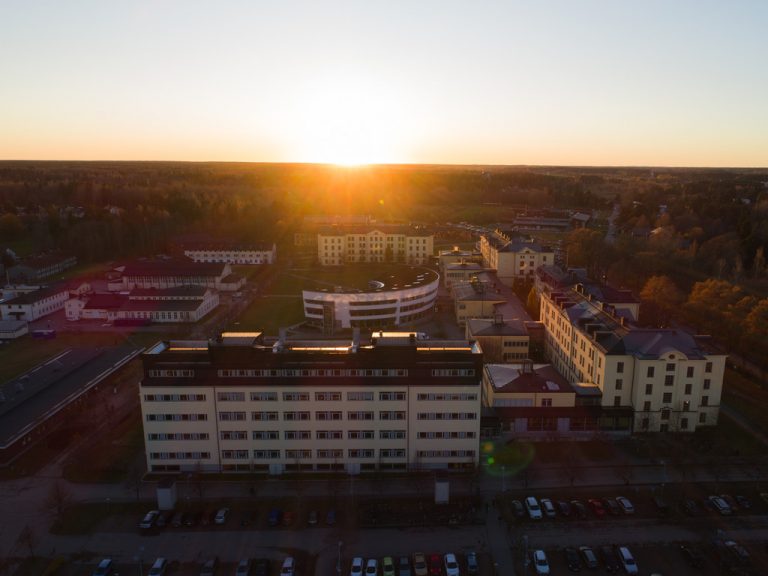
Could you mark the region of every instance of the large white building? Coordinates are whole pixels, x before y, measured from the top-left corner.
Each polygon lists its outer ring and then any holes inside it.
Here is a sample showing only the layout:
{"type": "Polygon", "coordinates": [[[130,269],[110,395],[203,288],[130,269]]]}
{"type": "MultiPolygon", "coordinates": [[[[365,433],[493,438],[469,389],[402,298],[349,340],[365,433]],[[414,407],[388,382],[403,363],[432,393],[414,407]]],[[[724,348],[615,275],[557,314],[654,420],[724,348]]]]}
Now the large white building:
{"type": "Polygon", "coordinates": [[[233,273],[229,263],[198,263],[187,260],[167,259],[158,260],[138,260],[116,269],[120,277],[108,282],[108,291],[129,291],[137,288],[144,289],[164,289],[190,285],[201,286],[222,291],[236,291],[243,287],[246,279],[233,273]]]}
{"type": "Polygon", "coordinates": [[[70,285],[61,283],[24,293],[0,303],[0,318],[7,320],[17,320],[31,322],[62,309],[70,296],[70,285]]]}
{"type": "Polygon", "coordinates": [[[480,245],[483,261],[483,265],[496,271],[497,278],[504,284],[510,286],[517,280],[524,279],[533,279],[537,267],[553,264],[555,260],[554,250],[550,247],[541,244],[532,239],[510,236],[497,229],[494,233],[481,236],[480,245]]]}
{"type": "Polygon", "coordinates": [[[726,356],[708,350],[706,343],[680,330],[664,329],[640,329],[631,325],[631,311],[600,302],[580,286],[576,285],[574,289],[561,292],[543,292],[541,300],[541,319],[546,331],[546,351],[553,365],[570,383],[595,385],[601,392],[601,406],[605,409],[631,407],[634,415],[633,430],[637,432],[693,431],[700,426],[711,426],[717,424],[726,356]]]}
{"type": "Polygon", "coordinates": [[[201,471],[216,472],[258,471],[275,475],[293,471],[345,471],[350,474],[378,470],[462,469],[475,467],[479,461],[479,436],[481,401],[482,351],[466,341],[432,341],[414,333],[374,333],[369,344],[353,341],[269,341],[259,333],[226,333],[211,341],[160,342],[143,355],[144,376],[139,386],[148,470],[155,472],[201,471]]]}
{"type": "Polygon", "coordinates": [[[368,227],[330,227],[319,230],[317,237],[317,253],[319,264],[326,266],[336,266],[348,263],[366,262],[370,263],[381,262],[400,263],[417,265],[426,264],[433,255],[434,245],[434,236],[428,232],[405,226],[372,226],[368,227]]]}
{"type": "Polygon", "coordinates": [[[228,244],[192,245],[184,247],[184,255],[196,262],[205,263],[226,263],[238,265],[250,265],[273,264],[276,260],[277,251],[275,243],[260,243],[262,244],[244,245],[228,244]]]}

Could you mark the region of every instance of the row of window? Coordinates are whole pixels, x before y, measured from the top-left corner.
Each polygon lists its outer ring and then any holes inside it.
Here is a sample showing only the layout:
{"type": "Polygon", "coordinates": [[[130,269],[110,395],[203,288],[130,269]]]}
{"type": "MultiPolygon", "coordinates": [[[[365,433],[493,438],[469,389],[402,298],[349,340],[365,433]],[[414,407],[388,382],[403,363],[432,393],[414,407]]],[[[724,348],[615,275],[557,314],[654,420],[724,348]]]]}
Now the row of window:
{"type": "MultiPolygon", "coordinates": [[[[310,411],[287,411],[282,413],[282,419],[285,421],[308,421],[312,419],[312,415],[310,411]]],[[[247,417],[245,411],[219,411],[219,421],[245,421],[247,417]]],[[[347,411],[347,420],[353,421],[360,420],[375,420],[375,411],[347,411]]],[[[315,411],[315,419],[320,421],[327,420],[342,420],[343,415],[342,411],[315,411]]],[[[379,411],[378,416],[379,420],[406,420],[406,415],[405,411],[379,411]]],[[[275,421],[279,419],[279,412],[251,412],[251,419],[255,421],[275,421]]]]}
{"type": "Polygon", "coordinates": [[[195,374],[194,370],[184,369],[165,369],[163,370],[153,369],[149,371],[149,376],[152,377],[184,378],[192,378],[195,374]]]}
{"type": "Polygon", "coordinates": [[[167,441],[200,440],[204,441],[209,439],[209,433],[150,433],[147,435],[149,441],[167,441]]]}
{"type": "Polygon", "coordinates": [[[399,368],[381,368],[379,369],[222,369],[218,370],[218,376],[224,378],[259,377],[408,377],[408,370],[399,368]]]}
{"type": "Polygon", "coordinates": [[[144,394],[144,402],[168,402],[191,401],[206,401],[206,394],[144,394]]]}

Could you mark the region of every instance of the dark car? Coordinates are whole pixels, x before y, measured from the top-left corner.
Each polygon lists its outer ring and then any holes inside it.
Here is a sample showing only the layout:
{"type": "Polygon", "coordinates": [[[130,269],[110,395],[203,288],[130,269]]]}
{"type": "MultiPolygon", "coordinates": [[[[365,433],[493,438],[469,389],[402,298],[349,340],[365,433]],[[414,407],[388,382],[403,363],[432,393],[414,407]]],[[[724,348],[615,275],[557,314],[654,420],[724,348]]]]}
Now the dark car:
{"type": "Polygon", "coordinates": [[[247,527],[251,525],[255,522],[257,515],[255,511],[246,511],[248,510],[242,512],[240,519],[240,525],[243,527],[247,527]]]}
{"type": "Polygon", "coordinates": [[[739,510],[739,506],[736,500],[731,496],[727,494],[723,494],[719,497],[726,501],[733,511],[739,510]]]}
{"type": "Polygon", "coordinates": [[[557,506],[563,516],[570,517],[572,510],[571,505],[566,501],[559,500],[561,501],[557,501],[557,506]]]}
{"type": "Polygon", "coordinates": [[[682,504],[684,512],[689,516],[693,516],[697,515],[699,511],[699,507],[695,500],[689,499],[685,499],[682,504]]]}
{"type": "Polygon", "coordinates": [[[326,524],[330,526],[334,526],[336,523],[337,518],[336,511],[332,509],[327,512],[326,517],[326,524]]]}
{"type": "Polygon", "coordinates": [[[466,560],[467,572],[468,576],[476,576],[479,572],[479,567],[477,555],[473,549],[465,553],[466,560]]]}
{"type": "Polygon", "coordinates": [[[606,510],[603,506],[601,501],[596,499],[589,499],[588,503],[593,512],[595,516],[599,518],[603,518],[606,514],[606,510]]]}
{"type": "Polygon", "coordinates": [[[192,527],[196,526],[200,523],[201,517],[201,512],[197,511],[192,511],[194,512],[189,512],[185,514],[184,525],[188,527],[192,527]]]}
{"type": "Polygon", "coordinates": [[[620,568],[619,561],[614,550],[611,546],[607,546],[600,547],[600,556],[602,560],[604,566],[607,571],[611,573],[618,572],[620,568]]]}
{"type": "Polygon", "coordinates": [[[437,554],[430,554],[427,561],[428,567],[428,572],[429,576],[442,576],[442,570],[443,560],[441,556],[437,554]]]}
{"type": "Polygon", "coordinates": [[[398,561],[398,576],[411,576],[412,572],[409,558],[406,556],[401,556],[398,561]]]}
{"type": "Polygon", "coordinates": [[[156,520],[156,524],[155,524],[157,528],[164,528],[169,525],[170,525],[174,515],[174,510],[168,511],[162,511],[156,520]]]}
{"type": "Polygon", "coordinates": [[[269,559],[263,558],[258,558],[254,560],[252,570],[254,576],[269,576],[270,572],[271,564],[269,559]]]}
{"type": "Polygon", "coordinates": [[[597,569],[599,566],[599,562],[597,556],[591,547],[587,546],[580,546],[579,549],[579,553],[584,564],[588,569],[597,569]]]}
{"type": "Polygon", "coordinates": [[[746,497],[742,495],[737,495],[736,494],[735,499],[738,505],[741,509],[747,510],[751,509],[751,501],[746,497]]]}
{"type": "Polygon", "coordinates": [[[268,526],[273,527],[280,525],[283,515],[281,510],[276,508],[270,510],[268,517],[268,526]]]}
{"type": "Polygon", "coordinates": [[[572,500],[570,503],[574,511],[574,514],[579,518],[577,519],[583,520],[587,518],[587,509],[585,505],[581,501],[577,500],[572,500]]]}
{"type": "Polygon", "coordinates": [[[282,520],[282,525],[286,527],[289,527],[293,525],[295,520],[295,513],[290,511],[286,511],[283,515],[282,520]]]}
{"type": "Polygon", "coordinates": [[[697,549],[690,546],[680,545],[680,550],[682,554],[690,566],[695,568],[699,568],[703,567],[704,563],[704,559],[701,553],[697,549]]]}
{"type": "Polygon", "coordinates": [[[621,509],[615,499],[611,498],[604,498],[602,501],[604,506],[608,511],[610,515],[615,516],[621,515],[622,513],[621,509]]]}
{"type": "Polygon", "coordinates": [[[511,502],[512,512],[516,518],[525,518],[526,514],[524,507],[521,501],[517,500],[512,500],[511,502]]]}
{"type": "Polygon", "coordinates": [[[668,505],[663,497],[659,496],[654,496],[653,501],[659,515],[659,516],[664,517],[668,516],[670,511],[668,505]]]}
{"type": "Polygon", "coordinates": [[[203,563],[202,568],[201,566],[200,576],[213,576],[217,575],[219,562],[217,557],[214,556],[203,563]]]}
{"type": "Polygon", "coordinates": [[[571,547],[566,547],[564,553],[567,565],[569,570],[575,572],[579,572],[581,568],[581,561],[578,552],[575,548],[571,547]]]}

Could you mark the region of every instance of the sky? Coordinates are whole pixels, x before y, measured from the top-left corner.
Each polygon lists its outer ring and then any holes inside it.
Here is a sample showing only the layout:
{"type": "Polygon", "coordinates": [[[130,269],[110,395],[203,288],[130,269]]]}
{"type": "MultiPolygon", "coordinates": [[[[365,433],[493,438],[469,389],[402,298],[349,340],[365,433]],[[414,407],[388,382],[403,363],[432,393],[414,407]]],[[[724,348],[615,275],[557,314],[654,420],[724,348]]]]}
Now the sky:
{"type": "Polygon", "coordinates": [[[768,3],[764,0],[601,0],[510,0],[200,1],[8,0],[0,5],[0,159],[245,161],[262,162],[401,163],[768,167],[768,3]]]}

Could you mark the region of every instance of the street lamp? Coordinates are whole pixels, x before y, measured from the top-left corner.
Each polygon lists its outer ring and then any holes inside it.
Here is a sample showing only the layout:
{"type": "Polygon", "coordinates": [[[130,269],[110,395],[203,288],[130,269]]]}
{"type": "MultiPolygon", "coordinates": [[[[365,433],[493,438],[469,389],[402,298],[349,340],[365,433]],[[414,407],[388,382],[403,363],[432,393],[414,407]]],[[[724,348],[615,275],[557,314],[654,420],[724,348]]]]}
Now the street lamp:
{"type": "Polygon", "coordinates": [[[342,551],[343,541],[338,541],[338,556],[336,570],[338,575],[342,574],[341,573],[342,555],[342,551]]]}

